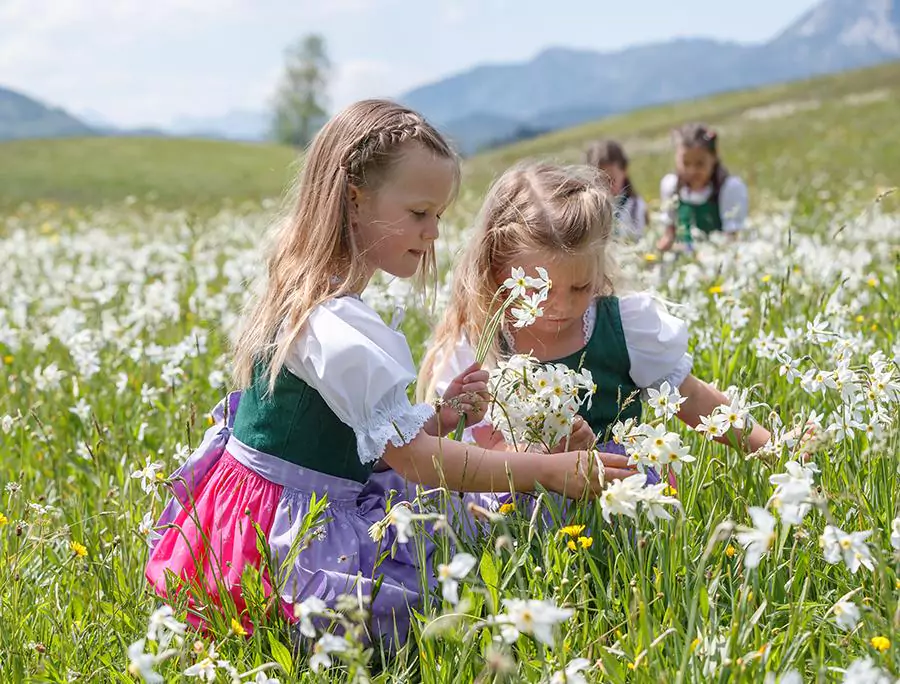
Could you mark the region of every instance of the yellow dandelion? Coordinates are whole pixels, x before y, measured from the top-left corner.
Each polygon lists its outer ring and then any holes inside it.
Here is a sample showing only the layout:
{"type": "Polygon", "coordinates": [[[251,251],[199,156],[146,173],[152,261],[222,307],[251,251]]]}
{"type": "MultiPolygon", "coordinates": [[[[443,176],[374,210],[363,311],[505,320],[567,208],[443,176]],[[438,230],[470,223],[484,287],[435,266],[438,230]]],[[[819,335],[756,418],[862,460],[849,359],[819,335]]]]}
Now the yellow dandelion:
{"type": "Polygon", "coordinates": [[[71,550],[74,555],[79,558],[87,556],[88,551],[85,545],[75,541],[71,541],[70,546],[71,550]]]}
{"type": "Polygon", "coordinates": [[[587,549],[591,547],[593,543],[593,538],[589,537],[579,536],[577,539],[578,544],[584,549],[587,549]]]}
{"type": "Polygon", "coordinates": [[[767,283],[771,281],[772,276],[770,274],[766,274],[761,278],[762,282],[767,283]]]}
{"type": "Polygon", "coordinates": [[[874,648],[880,652],[883,653],[889,649],[891,645],[891,643],[889,639],[883,636],[874,636],[870,642],[873,648],[874,648]]]}
{"type": "Polygon", "coordinates": [[[572,551],[578,550],[575,541],[571,540],[571,539],[567,541],[567,548],[572,551]]]}
{"type": "Polygon", "coordinates": [[[722,286],[718,285],[716,285],[708,288],[708,293],[712,295],[716,294],[720,294],[724,291],[723,290],[722,286]]]}
{"type": "Polygon", "coordinates": [[[8,365],[12,363],[14,361],[14,357],[11,355],[7,355],[3,357],[3,362],[8,365]]]}
{"type": "Polygon", "coordinates": [[[235,635],[240,636],[246,636],[247,632],[241,623],[235,618],[231,618],[231,630],[235,635]]]}
{"type": "Polygon", "coordinates": [[[858,323],[862,323],[865,319],[865,317],[864,316],[860,314],[855,317],[855,321],[858,323]]]}
{"type": "Polygon", "coordinates": [[[10,522],[9,521],[8,517],[1,513],[0,514],[0,527],[2,527],[8,524],[10,522]]]}
{"type": "Polygon", "coordinates": [[[515,511],[516,506],[514,502],[511,502],[503,504],[499,507],[499,512],[503,515],[507,515],[515,511]]]}
{"type": "Polygon", "coordinates": [[[570,525],[564,527],[559,530],[559,534],[571,537],[576,537],[580,535],[583,531],[585,529],[585,525],[570,525]]]}
{"type": "Polygon", "coordinates": [[[648,253],[644,255],[644,260],[651,263],[659,260],[659,258],[656,254],[652,253],[648,253]]]}
{"type": "Polygon", "coordinates": [[[726,547],[725,551],[725,555],[729,558],[733,558],[736,554],[736,550],[734,546],[730,544],[726,547]]]}
{"type": "Polygon", "coordinates": [[[874,332],[878,329],[878,327],[877,323],[873,323],[870,328],[871,331],[874,332]]]}

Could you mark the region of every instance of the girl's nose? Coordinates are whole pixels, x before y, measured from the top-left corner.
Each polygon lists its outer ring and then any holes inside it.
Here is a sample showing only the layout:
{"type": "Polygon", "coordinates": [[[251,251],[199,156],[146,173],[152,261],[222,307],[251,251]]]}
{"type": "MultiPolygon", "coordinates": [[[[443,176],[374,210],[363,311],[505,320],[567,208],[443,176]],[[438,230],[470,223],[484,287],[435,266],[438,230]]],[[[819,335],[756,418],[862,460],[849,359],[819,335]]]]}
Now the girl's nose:
{"type": "Polygon", "coordinates": [[[439,228],[439,224],[437,220],[432,221],[427,222],[422,234],[423,239],[433,241],[438,239],[440,233],[439,228]]]}

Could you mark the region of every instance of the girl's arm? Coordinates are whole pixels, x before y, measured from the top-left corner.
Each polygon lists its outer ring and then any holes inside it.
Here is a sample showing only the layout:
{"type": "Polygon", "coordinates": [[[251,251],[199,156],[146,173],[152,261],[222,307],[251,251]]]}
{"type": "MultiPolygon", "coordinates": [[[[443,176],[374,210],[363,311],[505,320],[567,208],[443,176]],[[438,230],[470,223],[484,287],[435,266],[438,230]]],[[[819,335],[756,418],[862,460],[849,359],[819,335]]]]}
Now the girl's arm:
{"type": "Polygon", "coordinates": [[[389,443],[384,453],[384,460],[396,471],[407,479],[429,487],[446,486],[454,491],[467,492],[508,491],[511,480],[517,491],[528,492],[534,490],[538,484],[549,490],[571,498],[578,498],[586,491],[593,497],[601,493],[603,486],[595,456],[604,465],[606,481],[628,477],[636,472],[633,466],[628,466],[627,457],[615,454],[580,452],[568,452],[556,455],[538,455],[527,453],[490,451],[480,447],[443,439],[422,432],[405,446],[397,447],[389,443]]]}
{"type": "MultiPolygon", "coordinates": [[[[690,374],[679,388],[679,393],[687,399],[682,405],[677,417],[692,428],[700,425],[700,416],[709,416],[718,406],[731,403],[727,397],[720,391],[690,374]]],[[[754,452],[763,447],[769,440],[771,436],[767,430],[756,423],[752,423],[752,428],[746,438],[750,453],[754,452]]],[[[745,431],[734,429],[724,435],[714,438],[719,442],[731,446],[735,441],[740,444],[745,443],[745,431]]]]}

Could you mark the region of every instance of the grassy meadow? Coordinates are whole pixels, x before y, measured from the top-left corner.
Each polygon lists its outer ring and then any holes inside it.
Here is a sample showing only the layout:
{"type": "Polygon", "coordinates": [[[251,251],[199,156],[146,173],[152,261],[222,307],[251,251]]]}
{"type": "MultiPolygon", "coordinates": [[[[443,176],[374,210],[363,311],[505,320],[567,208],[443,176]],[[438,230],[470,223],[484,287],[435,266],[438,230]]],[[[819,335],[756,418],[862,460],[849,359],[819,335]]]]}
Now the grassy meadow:
{"type": "MultiPolygon", "coordinates": [[[[555,519],[548,527],[517,509],[495,516],[487,537],[458,544],[476,563],[459,580],[461,601],[454,606],[436,592],[415,616],[411,641],[390,660],[353,640],[298,649],[282,617],[266,614],[258,578],[246,578],[245,591],[258,627],[248,638],[233,614],[220,615],[204,633],[185,629],[185,605],[164,616],[142,577],[150,528],[168,499],[165,476],[181,463],[211,423],[208,412],[228,388],[228,334],[261,266],[256,252],[297,155],[290,148],[197,141],[126,139],[26,141],[0,145],[0,320],[0,681],[71,682],[187,681],[252,682],[644,682],[886,682],[900,679],[900,429],[900,337],[895,317],[900,307],[900,216],[889,188],[900,183],[900,64],[860,72],[634,112],[467,159],[462,194],[444,225],[438,262],[446,275],[490,178],[523,156],[579,162],[588,141],[606,135],[621,139],[632,156],[634,182],[651,200],[672,159],[668,130],[685,120],[704,119],[720,128],[723,158],[751,186],[753,218],[740,241],[703,243],[692,258],[663,258],[652,249],[656,233],[617,251],[631,286],[656,289],[690,322],[695,376],[735,391],[737,403],[778,437],[766,452],[750,459],[647,409],[643,419],[678,434],[696,460],[683,466],[669,520],[652,519],[645,504],[631,510],[614,497],[574,507],[563,520],[551,499],[539,499],[555,519]],[[814,425],[818,443],[808,458],[784,436],[790,427],[814,425]]],[[[408,308],[404,328],[418,359],[436,316],[405,283],[378,281],[366,298],[387,315],[398,302],[408,308]]],[[[361,617],[349,607],[334,618],[355,633],[361,617]]]]}

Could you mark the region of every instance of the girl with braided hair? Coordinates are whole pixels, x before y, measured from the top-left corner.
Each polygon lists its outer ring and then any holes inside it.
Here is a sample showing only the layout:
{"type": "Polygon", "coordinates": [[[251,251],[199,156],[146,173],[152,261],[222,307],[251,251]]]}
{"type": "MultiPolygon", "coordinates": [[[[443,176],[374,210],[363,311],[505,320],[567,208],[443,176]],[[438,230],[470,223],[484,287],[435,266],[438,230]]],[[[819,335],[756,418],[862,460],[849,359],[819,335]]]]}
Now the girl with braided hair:
{"type": "Polygon", "coordinates": [[[661,181],[660,194],[666,217],[666,231],[656,246],[662,251],[668,251],[677,243],[688,249],[692,247],[694,230],[706,235],[717,232],[734,235],[743,228],[747,216],[748,200],[747,187],[739,177],[730,174],[719,158],[717,131],[703,124],[690,123],[675,131],[676,151],[676,173],[666,175],[661,181]]]}
{"type": "Polygon", "coordinates": [[[259,294],[249,305],[234,350],[234,377],[242,391],[233,393],[212,413],[220,422],[209,429],[203,443],[173,477],[174,497],[155,528],[163,535],[154,544],[145,573],[158,594],[171,599],[184,594],[198,624],[212,604],[233,606],[248,631],[252,628],[241,587],[246,569],[257,570],[271,602],[295,621],[295,607],[311,597],[332,606],[342,594],[370,598],[370,637],[378,639],[406,638],[410,608],[422,602],[426,577],[434,585],[431,560],[436,547],[430,536],[407,541],[406,522],[416,509],[403,481],[476,493],[507,487],[511,476],[520,492],[540,486],[566,496],[597,495],[602,487],[594,459],[606,465],[606,479],[633,473],[624,457],[570,451],[545,460],[441,439],[465,414],[469,426],[480,422],[485,414],[487,373],[473,363],[451,380],[441,404],[411,404],[406,390],[417,374],[406,339],[358,297],[378,269],[403,279],[417,275],[433,282],[439,219],[454,197],[459,177],[458,160],[440,134],[417,113],[388,101],[372,100],[352,104],[326,124],[309,148],[290,216],[275,230],[259,294]],[[328,502],[325,523],[311,540],[304,526],[307,513],[325,496],[328,502]],[[258,537],[268,542],[267,558],[259,552],[258,537]],[[394,524],[383,528],[389,510],[394,524]]]}

